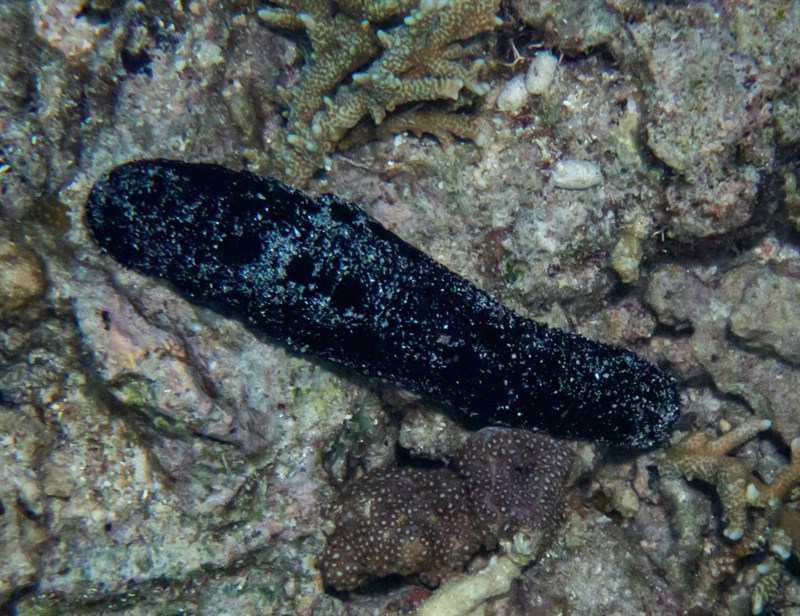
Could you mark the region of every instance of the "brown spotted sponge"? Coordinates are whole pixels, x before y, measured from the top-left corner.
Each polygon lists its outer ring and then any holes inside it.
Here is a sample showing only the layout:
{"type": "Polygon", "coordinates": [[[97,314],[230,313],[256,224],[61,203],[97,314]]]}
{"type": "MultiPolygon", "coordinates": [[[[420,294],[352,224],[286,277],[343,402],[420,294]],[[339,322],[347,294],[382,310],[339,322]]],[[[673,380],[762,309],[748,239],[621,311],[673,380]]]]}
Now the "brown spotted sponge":
{"type": "Polygon", "coordinates": [[[339,591],[353,590],[371,579],[397,574],[405,576],[416,575],[426,584],[435,585],[462,569],[478,550],[495,548],[499,539],[511,536],[519,530],[550,528],[557,519],[572,462],[572,451],[563,443],[546,435],[518,429],[487,428],[472,435],[453,459],[452,468],[421,469],[408,467],[381,469],[369,473],[346,488],[338,504],[334,530],[330,535],[320,561],[320,567],[325,584],[339,591]]]}

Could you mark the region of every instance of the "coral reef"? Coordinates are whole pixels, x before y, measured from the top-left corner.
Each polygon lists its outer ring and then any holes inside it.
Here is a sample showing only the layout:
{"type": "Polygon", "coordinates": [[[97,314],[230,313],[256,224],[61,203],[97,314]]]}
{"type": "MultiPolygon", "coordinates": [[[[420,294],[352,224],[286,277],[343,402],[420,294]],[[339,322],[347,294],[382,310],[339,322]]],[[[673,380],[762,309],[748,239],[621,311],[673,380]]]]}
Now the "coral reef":
{"type": "Polygon", "coordinates": [[[668,475],[680,475],[689,480],[700,479],[715,486],[719,495],[723,510],[722,519],[726,526],[722,533],[731,540],[741,539],[744,534],[747,522],[746,506],[747,502],[747,481],[749,472],[733,458],[727,456],[728,452],[747,441],[760,432],[771,428],[770,420],[751,420],[717,438],[712,439],[702,432],[689,435],[666,452],[665,459],[659,467],[662,472],[668,475]]]}
{"type": "MultiPolygon", "coordinates": [[[[0,316],[0,584],[0,612],[148,615],[156,613],[285,614],[332,616],[411,612],[431,591],[411,582],[374,593],[327,594],[314,564],[324,548],[334,483],[394,461],[398,443],[414,458],[447,459],[465,432],[450,429],[427,401],[397,402],[404,395],[292,356],[234,322],[181,301],[170,288],[119,268],[98,254],[81,223],[88,187],[112,167],[136,158],[161,157],[240,167],[271,138],[285,134],[279,85],[297,84],[308,42],[263,25],[251,1],[116,2],[107,15],[77,14],[108,1],[36,0],[0,4],[0,247],[5,279],[24,283],[0,316]],[[429,421],[401,432],[410,403],[429,421]]],[[[742,444],[734,457],[768,482],[778,475],[787,452],[777,446],[800,434],[797,305],[791,290],[800,270],[797,149],[800,144],[800,2],[739,2],[643,3],[636,0],[511,0],[497,44],[473,54],[498,61],[482,78],[492,86],[474,114],[443,113],[475,96],[464,86],[456,100],[397,110],[376,127],[368,114],[339,145],[385,130],[389,137],[325,159],[330,172],[312,178],[309,189],[358,202],[382,224],[523,313],[644,354],[677,376],[685,404],[684,423],[738,425],[752,415],[773,421],[769,437],[742,444]],[[495,110],[495,96],[538,50],[559,56],[557,77],[514,117],[495,110]],[[444,118],[483,137],[481,149],[459,141],[446,153],[432,140],[410,138],[391,125],[410,112],[417,125],[426,107],[428,132],[444,118]],[[559,160],[592,160],[602,167],[604,184],[582,191],[560,190],[550,179],[559,160]]],[[[603,504],[571,491],[568,518],[539,559],[500,597],[483,600],[475,611],[487,614],[672,615],[688,610],[682,600],[700,561],[730,540],[713,531],[717,500],[680,477],[654,479],[651,453],[595,470],[589,482],[608,496],[603,504]],[[670,507],[660,490],[669,481],[680,490],[681,507],[670,507]]],[[[756,577],[780,582],[764,612],[795,614],[800,595],[795,556],[779,567],[744,542],[764,521],[763,511],[748,505],[750,528],[733,546],[750,553],[744,563],[764,560],[765,576],[735,560],[705,602],[737,616],[749,614],[756,577]]],[[[776,524],[786,528],[794,514],[789,500],[776,524]]],[[[402,25],[399,19],[380,23],[386,31],[402,25]]]]}
{"type": "Polygon", "coordinates": [[[612,614],[616,616],[638,616],[645,614],[656,616],[673,616],[684,613],[679,594],[664,579],[661,562],[647,553],[648,542],[631,535],[632,520],[622,524],[614,523],[610,518],[587,503],[582,506],[571,500],[567,520],[554,539],[541,556],[535,567],[531,567],[513,587],[507,611],[496,609],[488,612],[495,615],[506,614],[612,614]]]}
{"type": "Polygon", "coordinates": [[[661,322],[685,333],[687,348],[682,352],[684,369],[708,375],[719,390],[742,398],[758,416],[772,421],[772,427],[786,443],[800,432],[800,417],[794,410],[800,406],[800,390],[796,385],[800,372],[791,362],[793,354],[785,351],[800,345],[800,330],[787,324],[796,310],[793,289],[796,285],[795,271],[800,263],[800,256],[795,249],[780,249],[775,237],[768,236],[725,268],[709,269],[698,265],[690,268],[667,264],[651,274],[645,297],[661,322]],[[750,346],[771,351],[759,354],[750,350],[750,346]],[[759,309],[744,307],[754,302],[759,309]],[[757,300],[753,294],[759,290],[760,294],[757,300]]]}
{"type": "Polygon", "coordinates": [[[460,569],[481,546],[492,549],[500,538],[508,538],[522,529],[532,531],[551,528],[556,521],[572,462],[570,450],[562,443],[550,437],[525,430],[487,428],[472,435],[453,459],[454,469],[391,468],[375,471],[356,481],[343,492],[336,518],[336,529],[330,534],[320,565],[325,582],[338,590],[352,590],[372,578],[396,573],[406,575],[418,573],[425,583],[436,584],[460,569]]]}
{"type": "Polygon", "coordinates": [[[539,31],[546,46],[560,49],[566,55],[583,54],[598,46],[608,51],[623,67],[629,78],[640,81],[646,146],[672,173],[663,178],[671,234],[684,240],[740,231],[757,212],[758,184],[767,178],[763,170],[774,162],[773,112],[778,123],[779,138],[796,141],[798,39],[786,35],[800,24],[800,4],[737,3],[725,6],[719,14],[717,5],[694,2],[686,12],[664,5],[647,8],[640,2],[591,0],[586,2],[576,0],[531,2],[512,0],[521,20],[539,31]],[[775,112],[771,107],[776,97],[775,112]]]}
{"type": "Polygon", "coordinates": [[[800,481],[800,438],[792,441],[790,463],[769,483],[764,483],[753,474],[743,462],[729,454],[759,433],[772,427],[769,420],[752,419],[714,439],[703,432],[691,433],[665,452],[659,466],[662,478],[683,477],[688,480],[699,479],[714,486],[722,506],[723,534],[732,543],[720,545],[702,561],[693,592],[693,603],[709,610],[714,600],[711,594],[712,589],[747,567],[753,571],[751,610],[753,614],[761,614],[777,588],[783,569],[782,565],[792,555],[800,555],[800,514],[797,510],[798,502],[791,491],[800,481]],[[753,509],[759,511],[749,523],[748,512],[753,509]]]}
{"type": "Polygon", "coordinates": [[[775,355],[792,365],[800,366],[800,345],[798,345],[797,324],[800,320],[800,282],[796,277],[780,275],[770,271],[764,271],[744,291],[741,304],[737,305],[730,317],[731,332],[749,349],[775,355]]]}
{"type": "MultiPolygon", "coordinates": [[[[257,15],[272,27],[306,31],[311,43],[311,51],[298,82],[284,92],[287,105],[287,124],[283,133],[272,140],[273,167],[288,181],[299,186],[305,183],[348,132],[368,114],[379,125],[387,114],[408,103],[461,98],[465,89],[475,95],[485,94],[489,87],[478,79],[483,60],[475,60],[467,64],[462,61],[469,55],[460,42],[495,28],[500,23],[496,16],[500,0],[421,0],[391,0],[375,3],[350,0],[285,0],[276,7],[264,7],[257,15]]],[[[437,123],[422,115],[418,124],[412,116],[405,116],[403,124],[393,128],[425,131],[437,123]]],[[[475,132],[456,126],[434,130],[462,135],[475,132]]]]}
{"type": "Polygon", "coordinates": [[[0,229],[0,321],[12,321],[20,319],[29,320],[35,320],[37,313],[33,306],[44,294],[45,290],[44,269],[36,254],[28,248],[11,240],[7,231],[0,229]]]}

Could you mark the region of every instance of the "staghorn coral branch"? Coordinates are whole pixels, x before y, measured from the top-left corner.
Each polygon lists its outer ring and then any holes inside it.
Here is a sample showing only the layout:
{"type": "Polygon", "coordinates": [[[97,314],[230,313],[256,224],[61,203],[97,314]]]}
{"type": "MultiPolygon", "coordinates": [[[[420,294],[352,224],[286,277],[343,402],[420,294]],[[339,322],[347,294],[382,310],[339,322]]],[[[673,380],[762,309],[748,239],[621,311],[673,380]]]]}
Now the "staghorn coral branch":
{"type": "Polygon", "coordinates": [[[418,0],[340,0],[336,3],[343,11],[356,18],[376,22],[382,22],[410,11],[418,4],[418,0]]]}
{"type": "Polygon", "coordinates": [[[259,12],[260,19],[275,27],[288,27],[296,22],[306,31],[312,43],[313,51],[298,81],[291,90],[289,98],[289,125],[297,124],[302,125],[308,124],[321,105],[323,96],[330,92],[356,69],[368,61],[377,51],[377,39],[367,24],[353,20],[343,15],[331,16],[329,7],[322,11],[317,7],[306,7],[310,9],[293,15],[284,9],[269,9],[259,12]]]}
{"type": "Polygon", "coordinates": [[[701,563],[695,595],[695,604],[708,607],[708,593],[712,587],[727,577],[733,577],[749,562],[757,558],[757,564],[752,568],[756,577],[752,592],[751,610],[753,614],[761,614],[778,587],[784,569],[781,565],[794,553],[800,555],[800,513],[792,501],[792,490],[800,481],[800,437],[791,442],[791,463],[769,484],[762,483],[738,460],[728,453],[772,425],[768,420],[753,419],[715,439],[703,433],[691,434],[667,451],[659,465],[663,478],[680,477],[701,479],[716,487],[723,510],[723,520],[727,526],[722,534],[735,543],[725,546],[701,563]],[[748,506],[763,510],[748,525],[748,506]]]}
{"type": "Polygon", "coordinates": [[[788,500],[790,491],[800,482],[800,438],[794,438],[791,444],[791,453],[790,464],[768,485],[755,481],[748,485],[747,495],[749,504],[757,507],[773,509],[788,500]]]}
{"type": "Polygon", "coordinates": [[[659,466],[662,472],[668,475],[685,477],[689,480],[698,479],[714,485],[717,489],[723,509],[723,521],[727,524],[723,534],[731,540],[739,540],[744,534],[747,521],[747,489],[750,473],[735,459],[726,455],[733,449],[746,442],[761,431],[769,429],[771,422],[764,420],[753,419],[717,438],[712,439],[703,433],[691,434],[666,452],[665,458],[659,466]]]}
{"type": "Polygon", "coordinates": [[[259,17],[270,26],[305,30],[311,42],[312,51],[297,83],[288,94],[287,127],[273,142],[272,167],[295,184],[303,184],[324,162],[325,158],[354,126],[368,113],[378,125],[396,108],[407,103],[460,98],[464,90],[482,96],[489,88],[478,78],[483,61],[469,61],[460,42],[495,28],[500,22],[496,15],[500,0],[390,0],[374,3],[361,0],[289,0],[259,11],[259,17]],[[400,24],[395,22],[402,16],[406,17],[400,24]]]}
{"type": "Polygon", "coordinates": [[[434,135],[446,151],[454,145],[454,137],[472,140],[477,146],[483,146],[486,140],[485,126],[468,116],[441,111],[413,110],[415,111],[392,115],[377,127],[371,130],[362,123],[349,132],[338,144],[338,149],[346,150],[369,141],[374,138],[387,139],[394,135],[408,131],[420,138],[424,133],[434,135]]]}

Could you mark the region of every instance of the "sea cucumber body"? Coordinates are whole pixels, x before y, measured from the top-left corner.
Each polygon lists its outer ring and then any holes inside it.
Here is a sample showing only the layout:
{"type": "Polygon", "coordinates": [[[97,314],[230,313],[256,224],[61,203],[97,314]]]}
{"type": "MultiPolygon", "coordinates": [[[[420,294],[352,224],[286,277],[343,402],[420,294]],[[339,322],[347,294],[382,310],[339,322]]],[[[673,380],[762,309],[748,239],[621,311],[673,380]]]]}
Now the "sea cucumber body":
{"type": "Polygon", "coordinates": [[[96,183],[86,204],[86,221],[101,248],[132,269],[166,279],[190,299],[223,307],[294,350],[310,353],[422,393],[469,415],[478,424],[528,427],[558,435],[596,440],[618,446],[649,448],[667,437],[681,409],[672,378],[629,351],[599,343],[523,318],[389,231],[355,205],[328,194],[316,199],[273,180],[212,165],[148,159],[124,164],[96,183]]]}

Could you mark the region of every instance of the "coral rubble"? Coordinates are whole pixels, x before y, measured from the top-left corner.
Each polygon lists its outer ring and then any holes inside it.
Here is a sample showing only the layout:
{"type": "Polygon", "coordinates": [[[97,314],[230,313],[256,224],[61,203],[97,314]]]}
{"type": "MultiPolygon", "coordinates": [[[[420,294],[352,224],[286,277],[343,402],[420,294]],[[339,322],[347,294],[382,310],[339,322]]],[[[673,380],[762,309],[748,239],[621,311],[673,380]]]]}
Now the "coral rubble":
{"type": "MultiPolygon", "coordinates": [[[[374,3],[351,0],[285,0],[276,7],[262,8],[258,14],[265,23],[273,27],[305,31],[311,41],[311,52],[298,82],[284,94],[287,105],[287,125],[283,134],[273,141],[274,168],[295,185],[303,184],[324,163],[324,159],[362,118],[369,114],[378,125],[388,113],[407,103],[447,99],[458,100],[466,90],[476,95],[483,95],[489,87],[478,79],[483,60],[464,61],[468,51],[460,42],[495,28],[500,23],[496,15],[499,0],[421,0],[390,0],[374,3]]],[[[412,117],[405,126],[414,128],[412,117]]]]}
{"type": "Polygon", "coordinates": [[[473,434],[454,459],[455,471],[445,468],[427,469],[407,468],[378,470],[357,481],[344,492],[333,531],[321,560],[321,570],[326,583],[340,590],[350,590],[373,578],[398,573],[404,575],[418,573],[423,581],[436,584],[461,568],[481,546],[493,549],[499,539],[507,538],[522,530],[535,531],[551,527],[556,520],[572,462],[571,450],[551,437],[524,430],[488,428],[473,434]]]}
{"type": "Polygon", "coordinates": [[[519,577],[524,567],[537,557],[544,538],[544,529],[535,532],[521,531],[511,539],[502,541],[502,555],[493,556],[487,566],[474,573],[467,573],[449,580],[418,608],[417,616],[457,616],[473,614],[485,601],[509,591],[512,582],[519,577]]]}

